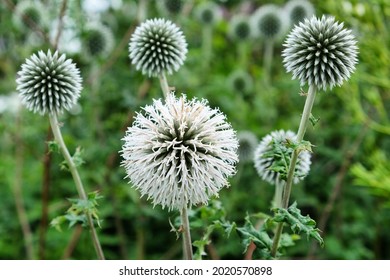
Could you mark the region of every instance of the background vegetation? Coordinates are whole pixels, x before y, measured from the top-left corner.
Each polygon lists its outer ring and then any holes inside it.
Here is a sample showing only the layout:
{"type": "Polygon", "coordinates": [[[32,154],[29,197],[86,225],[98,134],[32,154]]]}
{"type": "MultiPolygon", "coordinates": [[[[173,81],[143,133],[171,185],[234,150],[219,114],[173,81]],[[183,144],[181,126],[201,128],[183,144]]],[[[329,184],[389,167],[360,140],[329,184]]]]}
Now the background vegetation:
{"type": "MultiPolygon", "coordinates": [[[[98,231],[107,259],[181,259],[181,245],[168,222],[177,220],[178,213],[152,206],[127,183],[119,154],[125,130],[141,107],[162,96],[158,79],[148,79],[135,70],[128,57],[128,41],[139,21],[139,1],[94,1],[108,3],[108,8],[93,12],[86,8],[84,1],[40,0],[49,11],[43,25],[19,27],[15,20],[15,0],[1,0],[0,9],[0,259],[95,259],[95,254],[88,233],[78,225],[59,231],[50,226],[50,221],[67,210],[70,204],[67,198],[77,197],[70,174],[60,168],[62,157],[59,153],[49,153],[47,145],[51,138],[48,119],[30,112],[19,106],[16,97],[16,74],[24,60],[38,50],[52,48],[57,28],[52,23],[60,18],[63,2],[67,4],[64,13],[64,25],[58,49],[71,57],[81,70],[84,87],[78,108],[59,117],[64,123],[62,130],[70,151],[82,147],[84,164],[79,168],[87,191],[99,191],[103,198],[98,201],[102,228],[98,231]],[[114,49],[106,56],[96,57],[85,54],[85,47],[71,49],[74,35],[81,43],[86,40],[85,25],[95,19],[108,26],[114,34],[114,49]]],[[[315,145],[310,175],[293,188],[291,201],[297,200],[302,211],[317,221],[325,242],[325,248],[317,248],[315,244],[303,238],[285,252],[288,259],[390,259],[390,119],[390,4],[387,0],[351,1],[312,1],[316,15],[330,14],[353,30],[359,45],[359,64],[351,80],[339,88],[319,93],[313,114],[321,119],[314,128],[309,128],[305,138],[315,145]]],[[[228,36],[229,18],[243,10],[249,14],[258,7],[272,1],[215,1],[223,11],[223,18],[213,27],[212,56],[205,68],[203,62],[201,23],[195,19],[193,10],[201,1],[188,1],[179,15],[167,14],[157,8],[156,1],[148,0],[147,17],[167,17],[181,27],[187,40],[189,51],[184,66],[176,73],[168,77],[170,84],[190,97],[207,98],[211,106],[221,108],[236,131],[250,130],[260,139],[275,129],[297,130],[304,101],[298,81],[293,81],[282,65],[281,42],[276,43],[269,84],[264,84],[262,41],[258,39],[251,40],[247,47],[248,63],[244,69],[254,80],[254,89],[246,93],[236,91],[228,84],[230,74],[241,67],[238,62],[238,42],[228,36]]],[[[252,162],[238,164],[238,174],[231,179],[231,187],[220,192],[220,199],[211,202],[209,207],[193,208],[190,214],[193,240],[200,240],[215,217],[224,218],[243,227],[247,214],[255,225],[257,213],[269,214],[274,188],[257,176],[252,162]]],[[[216,230],[210,236],[212,242],[206,246],[207,259],[241,259],[245,257],[239,236],[234,232],[227,238],[222,231],[216,230]]],[[[272,3],[283,6],[286,1],[280,0],[272,3]]]]}

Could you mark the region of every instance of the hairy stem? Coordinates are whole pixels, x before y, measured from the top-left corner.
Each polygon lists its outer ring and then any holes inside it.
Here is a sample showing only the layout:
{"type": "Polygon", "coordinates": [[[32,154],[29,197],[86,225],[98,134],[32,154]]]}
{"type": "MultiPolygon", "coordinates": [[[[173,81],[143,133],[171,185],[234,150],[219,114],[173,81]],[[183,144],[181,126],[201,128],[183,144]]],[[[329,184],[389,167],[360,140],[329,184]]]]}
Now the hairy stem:
{"type": "Polygon", "coordinates": [[[190,232],[190,228],[188,216],[187,211],[187,207],[184,207],[181,211],[181,218],[183,237],[183,258],[186,260],[192,260],[193,258],[192,245],[190,232]]]}
{"type": "Polygon", "coordinates": [[[275,186],[274,204],[274,208],[275,207],[279,208],[282,207],[283,192],[284,188],[284,183],[282,182],[277,182],[275,186]]]}
{"type": "MultiPolygon", "coordinates": [[[[87,200],[87,197],[77,169],[72,157],[69,152],[64,142],[59,126],[56,114],[52,112],[49,116],[50,124],[53,131],[53,134],[68,165],[68,167],[71,173],[75,183],[77,191],[81,200],[87,200]]],[[[84,214],[86,214],[92,239],[97,255],[99,259],[104,260],[104,256],[93,222],[92,218],[89,212],[84,214]]]]}
{"type": "MultiPolygon", "coordinates": [[[[298,143],[302,141],[308,125],[309,119],[311,113],[315,98],[316,94],[316,88],[314,85],[310,85],[308,95],[305,102],[304,109],[302,114],[297,136],[297,141],[298,143]]],[[[282,206],[283,208],[287,209],[288,207],[294,175],[295,168],[297,161],[299,152],[295,149],[293,153],[291,159],[286,182],[285,187],[285,191],[283,195],[282,206]]],[[[279,223],[277,227],[271,251],[271,254],[274,258],[276,255],[278,246],[281,236],[283,229],[283,223],[279,223]]]]}

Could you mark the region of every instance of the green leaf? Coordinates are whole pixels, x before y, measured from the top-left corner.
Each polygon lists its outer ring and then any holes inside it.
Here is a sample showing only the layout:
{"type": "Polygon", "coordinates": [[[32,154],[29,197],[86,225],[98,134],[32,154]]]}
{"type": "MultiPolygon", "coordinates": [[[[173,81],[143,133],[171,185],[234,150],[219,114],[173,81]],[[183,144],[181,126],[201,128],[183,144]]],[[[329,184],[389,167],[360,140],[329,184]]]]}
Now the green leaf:
{"type": "Polygon", "coordinates": [[[58,153],[60,150],[58,143],[55,141],[47,141],[48,147],[49,152],[54,152],[58,153]]]}
{"type": "Polygon", "coordinates": [[[289,225],[291,229],[294,233],[299,233],[303,232],[307,234],[308,238],[311,237],[317,240],[323,248],[324,242],[322,238],[319,234],[320,230],[314,226],[316,226],[316,222],[308,216],[303,216],[297,206],[295,201],[288,209],[280,208],[275,208],[272,210],[276,213],[273,218],[274,221],[279,223],[283,222],[289,225]]]}
{"type": "Polygon", "coordinates": [[[311,113],[309,119],[309,120],[311,123],[313,127],[319,122],[320,118],[315,118],[311,113]]]}

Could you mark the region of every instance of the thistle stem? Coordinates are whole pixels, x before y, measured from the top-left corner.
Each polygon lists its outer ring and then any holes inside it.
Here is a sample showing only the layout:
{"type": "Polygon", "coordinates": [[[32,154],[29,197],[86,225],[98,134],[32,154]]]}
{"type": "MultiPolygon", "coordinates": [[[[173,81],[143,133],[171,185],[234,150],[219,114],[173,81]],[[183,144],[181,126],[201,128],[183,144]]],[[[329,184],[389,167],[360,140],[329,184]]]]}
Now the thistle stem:
{"type": "Polygon", "coordinates": [[[265,42],[264,55],[263,59],[264,67],[264,80],[267,85],[270,83],[271,72],[271,68],[273,59],[274,43],[272,40],[268,40],[270,41],[265,42]]]}
{"type": "Polygon", "coordinates": [[[165,73],[163,72],[159,77],[160,85],[162,89],[165,99],[166,98],[170,92],[169,86],[167,81],[165,73]]]}
{"type": "MultiPolygon", "coordinates": [[[[50,113],[49,116],[50,123],[54,136],[67,163],[70,171],[74,180],[79,197],[83,200],[87,200],[87,197],[77,169],[75,164],[64,142],[59,126],[56,113],[50,113]]],[[[88,223],[92,239],[97,255],[99,259],[104,260],[105,258],[95,229],[91,215],[89,213],[85,213],[87,218],[88,223]]]]}
{"type": "Polygon", "coordinates": [[[202,46],[203,64],[203,68],[207,71],[211,60],[212,54],[212,45],[213,31],[213,27],[211,26],[204,26],[202,32],[202,46]]]}
{"type": "Polygon", "coordinates": [[[283,192],[284,188],[284,183],[278,181],[275,186],[274,204],[274,208],[275,207],[279,208],[282,207],[283,192]]]}
{"type": "Polygon", "coordinates": [[[183,258],[186,260],[192,260],[193,258],[192,245],[190,232],[190,228],[188,216],[187,211],[187,207],[185,206],[181,211],[181,218],[183,237],[182,235],[183,241],[183,258]]]}
{"type": "MultiPolygon", "coordinates": [[[[307,98],[306,99],[298,131],[297,135],[297,139],[296,139],[298,143],[302,141],[307,128],[310,116],[314,102],[316,94],[316,88],[314,85],[310,85],[307,98]]],[[[286,209],[288,208],[289,201],[294,175],[295,167],[297,162],[299,151],[294,150],[292,156],[285,186],[285,190],[283,196],[282,207],[286,209]]],[[[279,223],[277,227],[271,250],[271,254],[274,258],[276,255],[278,246],[281,236],[283,229],[283,223],[279,223]]]]}

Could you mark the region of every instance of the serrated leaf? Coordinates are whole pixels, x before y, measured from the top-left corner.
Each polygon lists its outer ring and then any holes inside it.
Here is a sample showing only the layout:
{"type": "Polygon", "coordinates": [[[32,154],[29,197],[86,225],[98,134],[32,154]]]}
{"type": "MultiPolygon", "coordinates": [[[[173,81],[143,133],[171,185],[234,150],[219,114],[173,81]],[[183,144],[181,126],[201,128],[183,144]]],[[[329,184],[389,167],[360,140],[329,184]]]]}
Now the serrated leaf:
{"type": "Polygon", "coordinates": [[[304,232],[308,237],[311,237],[317,240],[322,247],[325,243],[319,233],[321,231],[316,227],[316,222],[308,216],[303,216],[297,206],[296,201],[287,209],[281,208],[274,208],[273,210],[275,213],[273,220],[276,222],[283,222],[289,225],[291,229],[294,233],[298,233],[304,232]]]}

